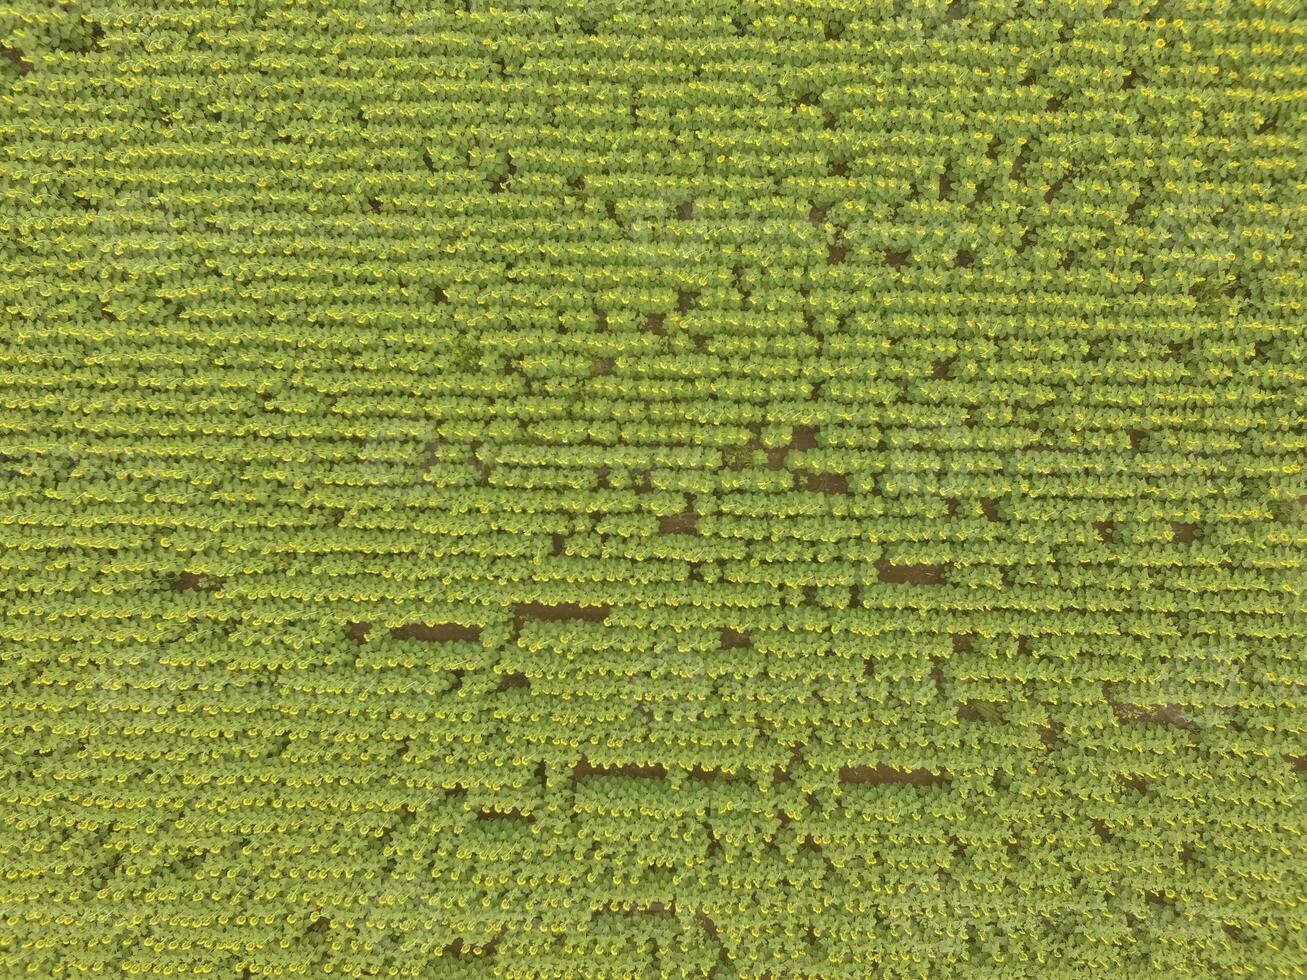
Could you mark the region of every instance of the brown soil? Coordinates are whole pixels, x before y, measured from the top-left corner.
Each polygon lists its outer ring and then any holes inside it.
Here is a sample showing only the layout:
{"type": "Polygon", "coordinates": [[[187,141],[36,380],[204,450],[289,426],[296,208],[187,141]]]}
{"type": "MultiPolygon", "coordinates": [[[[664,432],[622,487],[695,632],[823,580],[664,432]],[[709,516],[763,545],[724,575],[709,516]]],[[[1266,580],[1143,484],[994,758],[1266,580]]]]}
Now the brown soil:
{"type": "Polygon", "coordinates": [[[447,642],[473,640],[480,636],[481,627],[450,623],[438,624],[415,623],[391,629],[391,636],[396,639],[414,639],[430,642],[447,642]]]}
{"type": "Polygon", "coordinates": [[[545,621],[555,621],[575,619],[596,622],[601,622],[607,618],[611,607],[607,604],[593,606],[571,603],[547,604],[539,602],[517,603],[514,612],[514,628],[520,630],[522,624],[527,618],[545,621]]]}
{"type": "Polygon", "coordinates": [[[180,574],[171,586],[174,591],[190,591],[213,592],[218,590],[221,586],[223,579],[216,576],[199,574],[187,571],[180,574]]]}
{"type": "Polygon", "coordinates": [[[33,70],[34,66],[32,62],[26,60],[22,51],[13,47],[5,46],[2,50],[3,55],[16,65],[21,75],[25,75],[33,70]]]}
{"type": "Polygon", "coordinates": [[[595,766],[584,757],[572,767],[572,786],[584,779],[593,776],[621,776],[650,779],[664,779],[667,775],[667,768],[661,764],[648,765],[628,764],[613,766],[595,766]]]}
{"type": "Polygon", "coordinates": [[[1147,782],[1141,777],[1135,774],[1121,774],[1116,777],[1118,782],[1138,792],[1143,793],[1147,791],[1147,782]]]}
{"type": "Polygon", "coordinates": [[[901,783],[919,786],[930,786],[942,784],[946,781],[944,774],[936,775],[925,769],[901,770],[879,764],[873,767],[865,765],[853,767],[841,767],[840,778],[841,783],[873,785],[901,783]]]}
{"type": "Polygon", "coordinates": [[[881,557],[874,564],[878,572],[879,580],[883,582],[918,585],[931,584],[942,584],[944,580],[944,566],[927,564],[913,565],[896,565],[881,557]]]}
{"type": "Polygon", "coordinates": [[[842,474],[820,473],[808,474],[806,485],[809,491],[832,495],[846,495],[850,493],[846,477],[842,474]]]}
{"type": "Polygon", "coordinates": [[[659,519],[659,531],[663,534],[697,534],[697,515],[691,512],[661,517],[659,519]]]}

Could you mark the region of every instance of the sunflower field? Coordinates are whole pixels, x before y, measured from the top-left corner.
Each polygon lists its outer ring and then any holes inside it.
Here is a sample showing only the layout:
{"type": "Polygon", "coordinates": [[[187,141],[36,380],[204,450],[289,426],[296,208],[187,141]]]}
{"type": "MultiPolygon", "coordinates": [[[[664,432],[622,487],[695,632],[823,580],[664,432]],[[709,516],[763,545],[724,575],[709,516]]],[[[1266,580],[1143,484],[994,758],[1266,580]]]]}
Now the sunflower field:
{"type": "Polygon", "coordinates": [[[1307,976],[1307,356],[1303,237],[1307,222],[1307,10],[1293,0],[54,0],[0,0],[0,726],[0,978],[636,978],[1109,980],[1307,976]]]}

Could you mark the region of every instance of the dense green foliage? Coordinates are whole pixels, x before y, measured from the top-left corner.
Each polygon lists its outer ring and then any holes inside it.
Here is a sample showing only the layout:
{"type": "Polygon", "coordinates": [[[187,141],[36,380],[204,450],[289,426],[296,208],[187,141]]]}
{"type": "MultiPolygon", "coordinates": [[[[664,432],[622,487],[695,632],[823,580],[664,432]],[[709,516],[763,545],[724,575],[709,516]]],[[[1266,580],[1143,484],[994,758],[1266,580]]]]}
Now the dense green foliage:
{"type": "Polygon", "coordinates": [[[1,5],[1,330],[0,977],[118,975],[245,977],[1293,977],[1307,970],[1303,797],[1304,611],[1304,12],[1291,0],[932,0],[693,0],[685,3],[375,0],[12,0],[1,5]]]}

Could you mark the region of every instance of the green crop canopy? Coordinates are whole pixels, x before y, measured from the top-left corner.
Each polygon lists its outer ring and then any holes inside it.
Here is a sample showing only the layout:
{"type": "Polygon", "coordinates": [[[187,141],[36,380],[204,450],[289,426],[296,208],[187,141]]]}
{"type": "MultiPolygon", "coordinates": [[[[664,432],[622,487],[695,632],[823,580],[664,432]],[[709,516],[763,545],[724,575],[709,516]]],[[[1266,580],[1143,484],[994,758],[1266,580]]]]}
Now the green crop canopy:
{"type": "Polygon", "coordinates": [[[1302,980],[1307,977],[1307,339],[1307,9],[1288,0],[0,0],[0,979],[500,980],[1302,980]]]}

